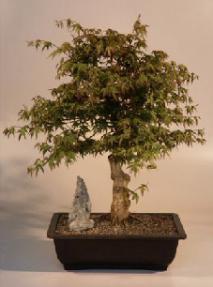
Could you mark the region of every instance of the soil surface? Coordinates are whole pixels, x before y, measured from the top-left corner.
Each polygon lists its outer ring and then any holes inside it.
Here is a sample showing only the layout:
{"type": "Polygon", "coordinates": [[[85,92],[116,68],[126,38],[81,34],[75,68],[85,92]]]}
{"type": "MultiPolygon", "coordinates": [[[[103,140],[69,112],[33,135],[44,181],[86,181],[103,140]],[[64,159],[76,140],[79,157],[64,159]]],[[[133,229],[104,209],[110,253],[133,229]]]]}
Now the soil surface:
{"type": "Polygon", "coordinates": [[[175,225],[172,215],[168,214],[130,214],[128,219],[122,224],[113,225],[110,219],[110,214],[91,214],[91,218],[94,220],[95,224],[93,228],[87,230],[81,231],[70,231],[68,225],[68,214],[64,214],[60,216],[56,229],[56,233],[67,235],[101,235],[111,236],[120,235],[133,235],[140,236],[138,235],[155,236],[173,236],[177,235],[177,231],[175,225]]]}

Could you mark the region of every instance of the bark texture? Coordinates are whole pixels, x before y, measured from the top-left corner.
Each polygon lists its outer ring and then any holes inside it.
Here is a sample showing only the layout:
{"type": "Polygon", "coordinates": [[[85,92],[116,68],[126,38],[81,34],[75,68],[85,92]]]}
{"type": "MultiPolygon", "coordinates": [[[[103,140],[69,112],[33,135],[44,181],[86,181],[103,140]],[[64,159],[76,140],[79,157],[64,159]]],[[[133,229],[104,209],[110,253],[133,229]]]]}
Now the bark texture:
{"type": "Polygon", "coordinates": [[[111,178],[113,181],[113,198],[111,208],[111,218],[113,223],[120,223],[122,222],[128,217],[129,213],[130,201],[129,196],[128,187],[127,187],[130,180],[130,176],[128,174],[124,173],[118,160],[111,155],[108,157],[111,169],[111,178]]]}

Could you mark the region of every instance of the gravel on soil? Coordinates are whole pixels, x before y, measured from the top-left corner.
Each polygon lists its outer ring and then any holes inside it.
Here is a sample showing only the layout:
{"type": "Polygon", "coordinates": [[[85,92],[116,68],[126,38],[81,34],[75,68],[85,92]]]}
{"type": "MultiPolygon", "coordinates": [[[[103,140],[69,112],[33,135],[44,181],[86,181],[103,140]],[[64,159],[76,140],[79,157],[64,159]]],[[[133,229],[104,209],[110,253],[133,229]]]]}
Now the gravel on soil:
{"type": "Polygon", "coordinates": [[[177,235],[177,231],[172,215],[168,214],[142,214],[144,213],[136,214],[132,213],[124,223],[120,224],[112,224],[110,214],[106,213],[107,214],[91,214],[91,218],[93,219],[95,223],[93,228],[87,230],[81,231],[70,231],[68,225],[68,214],[64,214],[60,216],[56,229],[56,233],[64,235],[89,235],[108,236],[123,235],[138,236],[142,235],[149,236],[173,236],[177,235]]]}

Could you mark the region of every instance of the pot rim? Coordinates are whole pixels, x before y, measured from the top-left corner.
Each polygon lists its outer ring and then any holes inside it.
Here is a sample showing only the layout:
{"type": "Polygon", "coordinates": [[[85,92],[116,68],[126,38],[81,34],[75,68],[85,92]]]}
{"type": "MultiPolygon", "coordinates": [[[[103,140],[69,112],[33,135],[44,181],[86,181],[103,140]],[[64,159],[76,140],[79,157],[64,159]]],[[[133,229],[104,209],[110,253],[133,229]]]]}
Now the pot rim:
{"type": "MultiPolygon", "coordinates": [[[[84,240],[95,239],[106,239],[111,240],[109,239],[118,240],[138,239],[145,240],[154,240],[158,239],[167,240],[173,240],[186,239],[187,236],[181,222],[179,217],[178,214],[174,213],[144,213],[143,214],[151,215],[151,214],[156,215],[168,215],[172,216],[177,232],[177,234],[169,235],[155,235],[157,234],[149,235],[144,234],[138,235],[132,235],[128,234],[128,235],[123,234],[113,235],[101,235],[78,234],[61,234],[56,232],[56,227],[59,219],[61,215],[68,215],[68,213],[62,212],[56,212],[58,213],[54,213],[51,219],[49,227],[47,233],[47,237],[53,239],[66,239],[71,240],[80,239],[84,240]]],[[[109,214],[104,212],[102,213],[92,213],[90,214],[98,215],[109,214]]],[[[142,213],[131,213],[132,214],[138,214],[142,214],[142,213]]]]}

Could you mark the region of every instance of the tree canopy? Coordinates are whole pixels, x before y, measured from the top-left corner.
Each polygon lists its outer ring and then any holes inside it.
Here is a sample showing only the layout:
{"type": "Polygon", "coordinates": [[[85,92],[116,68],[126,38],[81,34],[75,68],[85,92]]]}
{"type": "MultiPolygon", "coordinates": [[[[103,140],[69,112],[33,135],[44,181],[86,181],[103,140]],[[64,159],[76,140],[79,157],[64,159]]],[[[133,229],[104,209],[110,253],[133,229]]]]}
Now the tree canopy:
{"type": "Polygon", "coordinates": [[[42,50],[48,50],[52,58],[57,57],[56,75],[60,82],[58,86],[52,89],[50,97],[35,96],[31,107],[23,107],[19,113],[19,120],[26,122],[20,127],[13,126],[5,129],[4,133],[8,136],[17,134],[18,138],[35,137],[42,133],[44,140],[35,145],[42,154],[28,170],[31,174],[40,171],[44,171],[44,166],[48,165],[51,169],[56,167],[64,160],[67,165],[72,164],[78,156],[82,157],[91,154],[95,156],[99,154],[110,153],[123,165],[125,165],[135,172],[144,167],[154,168],[156,160],[169,154],[173,149],[182,144],[191,145],[195,143],[205,143],[203,129],[197,129],[199,118],[196,113],[196,106],[188,92],[188,85],[198,78],[194,73],[189,72],[186,66],[169,60],[168,55],[163,51],[155,50],[148,53],[146,41],[147,26],[142,24],[139,16],[134,24],[132,32],[126,34],[110,29],[105,30],[85,28],[78,23],[69,19],[55,22],[58,27],[67,29],[70,34],[68,42],[57,45],[49,41],[41,40],[29,41],[28,45],[42,50]]]}

